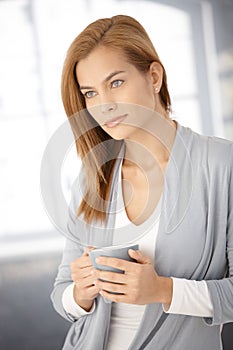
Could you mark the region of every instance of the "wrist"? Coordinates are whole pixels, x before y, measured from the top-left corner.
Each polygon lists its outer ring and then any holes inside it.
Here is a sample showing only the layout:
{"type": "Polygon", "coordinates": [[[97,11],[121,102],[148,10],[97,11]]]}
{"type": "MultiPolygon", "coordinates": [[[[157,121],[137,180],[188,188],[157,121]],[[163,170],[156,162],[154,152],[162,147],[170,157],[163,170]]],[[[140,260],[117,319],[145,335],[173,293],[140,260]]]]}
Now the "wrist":
{"type": "Polygon", "coordinates": [[[171,279],[173,278],[160,276],[159,278],[160,280],[160,302],[166,306],[166,308],[169,308],[170,303],[171,305],[173,290],[173,280],[171,279]]]}
{"type": "Polygon", "coordinates": [[[74,286],[73,295],[75,303],[78,305],[87,312],[89,312],[91,309],[93,305],[94,301],[95,300],[87,299],[82,299],[78,297],[77,293],[76,286],[74,286]]]}

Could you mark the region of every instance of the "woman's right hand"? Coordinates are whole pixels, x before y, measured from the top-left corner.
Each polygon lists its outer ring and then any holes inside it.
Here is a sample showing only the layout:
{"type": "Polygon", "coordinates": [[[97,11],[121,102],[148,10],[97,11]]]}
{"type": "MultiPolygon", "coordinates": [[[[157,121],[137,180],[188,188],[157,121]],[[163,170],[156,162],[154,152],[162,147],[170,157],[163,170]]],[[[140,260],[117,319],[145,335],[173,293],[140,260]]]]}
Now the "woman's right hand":
{"type": "Polygon", "coordinates": [[[88,252],[95,248],[91,247],[87,247],[81,257],[75,260],[70,264],[72,280],[73,280],[75,284],[74,291],[74,299],[77,304],[85,310],[88,311],[90,310],[93,304],[94,299],[96,298],[99,293],[99,288],[95,286],[96,277],[92,273],[94,269],[91,262],[88,252]]]}

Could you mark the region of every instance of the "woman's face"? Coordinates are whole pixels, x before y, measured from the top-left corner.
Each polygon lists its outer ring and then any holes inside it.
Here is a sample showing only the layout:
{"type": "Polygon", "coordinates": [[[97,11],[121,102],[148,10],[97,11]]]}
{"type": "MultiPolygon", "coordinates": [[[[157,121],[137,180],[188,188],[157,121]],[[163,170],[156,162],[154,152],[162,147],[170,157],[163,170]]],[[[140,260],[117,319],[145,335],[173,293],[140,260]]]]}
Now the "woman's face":
{"type": "Polygon", "coordinates": [[[134,132],[148,123],[151,116],[151,111],[155,111],[159,104],[159,100],[158,93],[155,94],[155,86],[157,86],[159,91],[161,84],[161,68],[158,64],[154,62],[147,73],[139,72],[134,65],[130,64],[122,53],[105,47],[97,47],[84,59],[77,64],[76,73],[81,92],[85,99],[87,108],[89,112],[101,127],[114,139],[123,139],[130,138],[134,132]]]}

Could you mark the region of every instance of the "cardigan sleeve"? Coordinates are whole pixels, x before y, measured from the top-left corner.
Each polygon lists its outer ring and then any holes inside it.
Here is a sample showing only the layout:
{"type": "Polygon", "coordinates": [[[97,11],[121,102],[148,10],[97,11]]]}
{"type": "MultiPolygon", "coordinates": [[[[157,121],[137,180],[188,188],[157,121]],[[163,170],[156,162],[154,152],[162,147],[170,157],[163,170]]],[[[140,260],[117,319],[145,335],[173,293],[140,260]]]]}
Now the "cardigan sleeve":
{"type": "Polygon", "coordinates": [[[172,299],[171,303],[167,309],[167,305],[163,305],[163,309],[165,313],[185,315],[201,317],[212,317],[213,313],[213,307],[211,302],[207,285],[205,280],[200,281],[184,279],[185,278],[176,278],[172,277],[173,283],[173,290],[172,299]]]}
{"type": "Polygon", "coordinates": [[[95,300],[90,310],[88,311],[85,310],[75,302],[74,296],[73,294],[75,283],[71,283],[68,287],[67,286],[62,296],[62,301],[63,307],[68,314],[76,319],[78,319],[83,316],[90,314],[95,311],[95,300]]]}
{"type": "Polygon", "coordinates": [[[226,232],[227,235],[226,240],[226,252],[228,267],[228,272],[226,277],[220,280],[208,280],[206,281],[210,295],[211,300],[213,305],[213,317],[209,318],[204,318],[205,322],[209,325],[217,325],[227,323],[233,321],[233,146],[231,146],[231,150],[229,162],[230,166],[229,176],[228,197],[228,212],[226,232]]]}
{"type": "Polygon", "coordinates": [[[65,290],[69,285],[73,283],[71,276],[70,263],[79,257],[83,254],[84,248],[79,242],[77,231],[75,214],[77,209],[77,204],[76,197],[75,192],[72,188],[71,194],[71,198],[70,205],[68,209],[67,228],[65,246],[63,250],[62,259],[60,264],[58,268],[58,272],[54,283],[54,287],[51,293],[51,299],[54,309],[63,317],[69,321],[74,322],[76,319],[72,315],[65,311],[62,301],[62,297],[65,290]]]}
{"type": "Polygon", "coordinates": [[[73,283],[71,276],[70,263],[78,257],[82,255],[80,248],[72,241],[67,239],[66,242],[62,257],[62,260],[59,266],[57,275],[55,279],[54,287],[51,294],[51,300],[54,308],[61,316],[69,321],[73,322],[77,319],[67,312],[65,310],[63,306],[62,300],[63,294],[65,290],[69,285],[73,283]]]}

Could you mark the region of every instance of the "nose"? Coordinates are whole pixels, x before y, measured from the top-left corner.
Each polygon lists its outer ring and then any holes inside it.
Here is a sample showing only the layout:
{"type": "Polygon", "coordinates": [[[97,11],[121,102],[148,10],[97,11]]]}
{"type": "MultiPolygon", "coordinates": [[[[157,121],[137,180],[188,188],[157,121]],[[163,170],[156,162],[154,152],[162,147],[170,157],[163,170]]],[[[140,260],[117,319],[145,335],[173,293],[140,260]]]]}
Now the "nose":
{"type": "Polygon", "coordinates": [[[117,106],[115,102],[110,102],[108,103],[103,103],[101,106],[101,112],[104,114],[108,114],[106,113],[112,112],[116,110],[117,106]]]}

